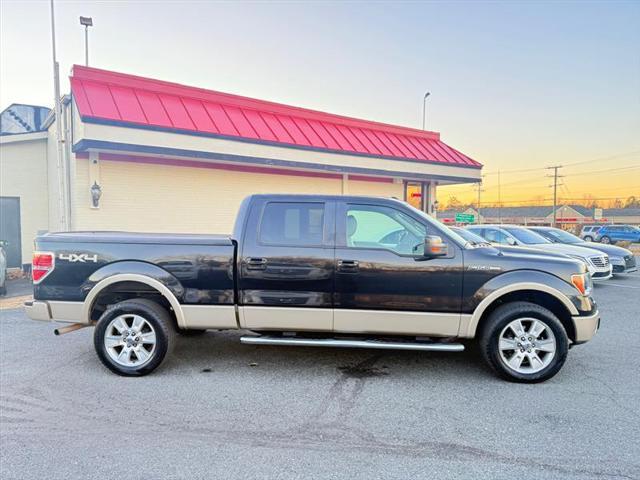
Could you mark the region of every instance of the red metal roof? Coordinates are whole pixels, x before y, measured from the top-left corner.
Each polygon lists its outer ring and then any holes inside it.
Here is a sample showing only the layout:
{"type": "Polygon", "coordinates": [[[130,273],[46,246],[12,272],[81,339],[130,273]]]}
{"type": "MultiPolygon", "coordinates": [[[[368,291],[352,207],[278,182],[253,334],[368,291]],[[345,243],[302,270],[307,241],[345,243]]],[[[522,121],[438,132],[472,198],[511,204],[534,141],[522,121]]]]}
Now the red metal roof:
{"type": "Polygon", "coordinates": [[[221,136],[278,145],[410,160],[477,168],[482,165],[442,142],[438,133],[358,119],[193,87],[104,70],[75,65],[70,78],[72,92],[81,116],[85,120],[216,136],[221,136]]]}

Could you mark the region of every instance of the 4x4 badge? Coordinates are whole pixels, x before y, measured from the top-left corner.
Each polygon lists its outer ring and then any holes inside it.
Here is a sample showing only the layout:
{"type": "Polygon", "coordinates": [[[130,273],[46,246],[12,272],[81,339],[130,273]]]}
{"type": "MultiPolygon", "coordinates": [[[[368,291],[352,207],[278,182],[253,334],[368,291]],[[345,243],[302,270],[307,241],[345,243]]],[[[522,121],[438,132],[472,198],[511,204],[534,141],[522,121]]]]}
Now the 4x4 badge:
{"type": "Polygon", "coordinates": [[[98,263],[98,258],[97,254],[90,255],[85,253],[79,254],[71,253],[69,254],[59,254],[58,257],[61,260],[66,260],[70,262],[81,262],[83,263],[87,262],[91,262],[98,263]]]}

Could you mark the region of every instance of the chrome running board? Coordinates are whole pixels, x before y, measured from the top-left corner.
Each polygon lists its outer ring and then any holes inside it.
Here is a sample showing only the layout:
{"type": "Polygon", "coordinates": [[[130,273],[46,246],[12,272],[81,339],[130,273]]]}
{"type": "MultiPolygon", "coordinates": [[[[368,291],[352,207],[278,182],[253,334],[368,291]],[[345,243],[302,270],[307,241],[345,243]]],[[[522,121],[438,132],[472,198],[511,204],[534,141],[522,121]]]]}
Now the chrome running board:
{"type": "Polygon", "coordinates": [[[297,346],[318,347],[351,348],[385,349],[402,350],[435,351],[456,352],[460,352],[464,351],[464,345],[457,343],[426,343],[373,340],[321,339],[289,337],[249,336],[244,336],[240,338],[242,344],[263,345],[297,346]]]}

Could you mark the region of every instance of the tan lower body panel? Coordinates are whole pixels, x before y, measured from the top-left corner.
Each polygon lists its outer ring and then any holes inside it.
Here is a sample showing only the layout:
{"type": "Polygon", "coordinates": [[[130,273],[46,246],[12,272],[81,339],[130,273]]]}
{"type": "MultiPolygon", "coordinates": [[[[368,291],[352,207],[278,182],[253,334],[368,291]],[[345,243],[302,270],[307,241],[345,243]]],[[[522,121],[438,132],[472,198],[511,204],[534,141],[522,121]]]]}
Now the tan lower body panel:
{"type": "Polygon", "coordinates": [[[367,333],[413,335],[446,336],[457,336],[460,322],[460,314],[394,311],[360,310],[335,309],[334,314],[334,331],[349,333],[367,333]]]}
{"type": "Polygon", "coordinates": [[[236,319],[235,308],[233,305],[183,305],[181,306],[184,317],[185,325],[186,329],[237,329],[238,327],[236,319]]]}
{"type": "Polygon", "coordinates": [[[331,331],[333,324],[333,309],[274,307],[244,306],[246,307],[239,307],[240,321],[241,328],[260,330],[323,331],[331,331]]]}
{"type": "Polygon", "coordinates": [[[83,318],[83,302],[53,301],[49,301],[48,304],[52,319],[56,321],[67,322],[84,323],[88,324],[89,322],[88,318],[83,318]]]}

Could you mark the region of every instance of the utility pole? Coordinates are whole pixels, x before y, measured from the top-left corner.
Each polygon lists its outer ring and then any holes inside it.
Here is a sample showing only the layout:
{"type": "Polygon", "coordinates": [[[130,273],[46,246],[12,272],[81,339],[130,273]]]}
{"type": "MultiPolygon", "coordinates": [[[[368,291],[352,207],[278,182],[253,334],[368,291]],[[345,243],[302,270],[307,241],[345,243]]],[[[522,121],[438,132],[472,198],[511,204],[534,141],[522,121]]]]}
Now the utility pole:
{"type": "Polygon", "coordinates": [[[558,179],[563,176],[558,175],[558,171],[563,165],[557,165],[555,166],[547,167],[547,170],[553,170],[553,175],[547,175],[547,177],[553,177],[554,180],[553,185],[553,221],[552,226],[555,228],[557,224],[557,195],[558,179]]]}
{"type": "Polygon", "coordinates": [[[60,95],[59,66],[56,55],[55,20],[54,1],[50,0],[51,23],[52,45],[54,81],[54,99],[57,157],[57,163],[58,185],[59,193],[58,197],[59,219],[60,224],[58,228],[64,231],[68,230],[67,216],[66,187],[66,176],[63,153],[63,133],[62,108],[60,95]]]}
{"type": "Polygon", "coordinates": [[[501,207],[502,209],[501,200],[501,182],[500,171],[499,169],[497,173],[498,181],[498,216],[499,224],[503,223],[502,222],[501,215],[501,207]]]}
{"type": "Polygon", "coordinates": [[[481,219],[481,212],[480,214],[481,204],[481,192],[485,191],[482,188],[482,180],[481,180],[476,184],[477,190],[477,212],[478,216],[477,223],[480,224],[481,222],[480,217],[481,219]]]}

